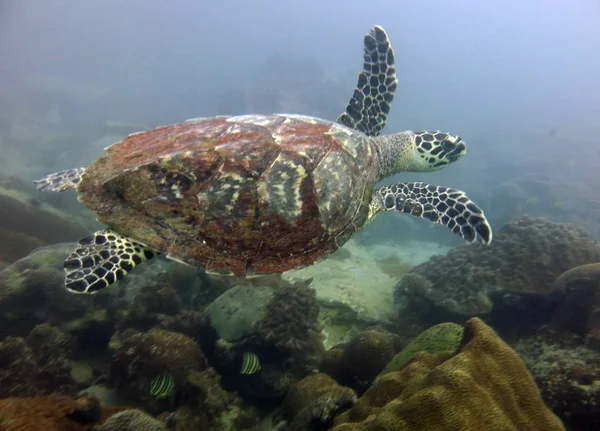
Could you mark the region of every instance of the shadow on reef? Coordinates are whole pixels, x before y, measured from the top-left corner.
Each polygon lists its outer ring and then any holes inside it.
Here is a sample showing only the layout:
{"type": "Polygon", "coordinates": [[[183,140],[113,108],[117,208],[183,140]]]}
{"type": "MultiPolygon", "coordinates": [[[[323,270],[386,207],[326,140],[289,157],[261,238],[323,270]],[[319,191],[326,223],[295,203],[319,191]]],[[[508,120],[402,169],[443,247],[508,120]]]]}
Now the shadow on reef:
{"type": "Polygon", "coordinates": [[[522,219],[511,222],[499,232],[497,245],[474,252],[462,247],[417,267],[400,281],[396,293],[398,315],[394,325],[384,322],[361,329],[348,325],[346,341],[326,350],[323,343],[330,328],[319,312],[324,303],[315,295],[320,286],[311,279],[291,281],[279,276],[246,279],[209,276],[199,270],[159,258],[135,270],[124,281],[94,296],[71,295],[62,288],[62,260],[73,245],[59,244],[37,250],[0,271],[0,429],[19,430],[32,418],[43,414],[47,429],[266,430],[386,429],[393,430],[564,430],[557,415],[574,431],[595,430],[600,426],[598,411],[600,365],[598,316],[600,308],[600,248],[584,231],[539,219],[522,219]],[[94,405],[86,414],[77,404],[94,405]],[[54,411],[47,401],[58,397],[54,411]]]}

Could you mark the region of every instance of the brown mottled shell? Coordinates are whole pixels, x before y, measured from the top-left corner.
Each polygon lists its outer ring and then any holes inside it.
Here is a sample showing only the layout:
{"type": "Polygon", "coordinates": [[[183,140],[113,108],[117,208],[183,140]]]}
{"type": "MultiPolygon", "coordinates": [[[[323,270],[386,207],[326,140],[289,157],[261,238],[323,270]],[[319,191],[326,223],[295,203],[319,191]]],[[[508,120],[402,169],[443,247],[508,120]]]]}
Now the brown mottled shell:
{"type": "Polygon", "coordinates": [[[107,149],[107,154],[91,164],[78,188],[81,201],[98,214],[98,219],[112,228],[173,258],[205,269],[209,272],[243,275],[277,273],[314,263],[338,248],[366,222],[373,184],[376,178],[375,151],[366,135],[338,124],[310,117],[287,115],[253,115],[192,120],[132,135],[107,149]]]}

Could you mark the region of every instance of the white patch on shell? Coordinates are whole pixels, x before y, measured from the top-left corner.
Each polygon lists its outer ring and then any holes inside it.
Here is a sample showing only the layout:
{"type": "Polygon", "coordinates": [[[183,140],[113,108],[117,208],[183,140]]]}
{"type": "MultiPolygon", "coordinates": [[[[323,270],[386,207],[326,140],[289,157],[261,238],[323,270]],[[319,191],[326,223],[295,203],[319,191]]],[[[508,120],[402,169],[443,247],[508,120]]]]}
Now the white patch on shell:
{"type": "Polygon", "coordinates": [[[227,116],[216,116],[212,117],[200,117],[189,119],[184,121],[184,124],[190,124],[190,123],[194,124],[203,122],[209,120],[217,119],[222,118],[227,118],[227,116]]]}
{"type": "Polygon", "coordinates": [[[288,124],[291,122],[298,121],[305,122],[311,124],[316,124],[320,122],[318,118],[310,116],[301,115],[295,114],[276,114],[276,115],[281,117],[285,117],[285,119],[284,124],[288,124]]]}
{"type": "MultiPolygon", "coordinates": [[[[104,148],[103,150],[105,151],[109,150],[112,146],[114,146],[123,142],[123,140],[122,140],[120,141],[119,141],[105,147],[104,148]]],[[[143,132],[139,132],[137,133],[141,133],[143,132]]],[[[133,135],[128,135],[131,136],[133,135]]]]}
{"type": "Polygon", "coordinates": [[[332,124],[331,128],[324,134],[328,135],[333,136],[337,143],[339,144],[355,159],[358,155],[358,147],[361,146],[360,150],[363,150],[364,144],[364,140],[357,136],[356,131],[350,129],[344,126],[336,124],[332,124]]]}
{"type": "Polygon", "coordinates": [[[228,213],[231,213],[236,205],[240,194],[240,190],[244,184],[251,179],[243,177],[234,173],[222,174],[215,183],[206,191],[198,193],[197,196],[198,201],[201,205],[209,207],[214,204],[218,203],[222,206],[215,210],[224,210],[228,213]]]}
{"type": "Polygon", "coordinates": [[[262,126],[267,127],[271,125],[277,121],[277,117],[273,116],[261,115],[243,115],[239,116],[231,117],[226,120],[228,122],[233,122],[250,124],[258,126],[262,126]]]}
{"type": "Polygon", "coordinates": [[[239,124],[234,124],[232,125],[226,129],[225,134],[237,134],[241,133],[241,128],[239,124]]]}
{"type": "Polygon", "coordinates": [[[258,185],[258,191],[259,197],[263,204],[267,205],[273,212],[282,216],[290,222],[299,217],[302,213],[303,202],[301,192],[302,181],[306,176],[306,171],[304,166],[295,163],[291,160],[283,160],[281,153],[268,169],[264,173],[258,185]]]}

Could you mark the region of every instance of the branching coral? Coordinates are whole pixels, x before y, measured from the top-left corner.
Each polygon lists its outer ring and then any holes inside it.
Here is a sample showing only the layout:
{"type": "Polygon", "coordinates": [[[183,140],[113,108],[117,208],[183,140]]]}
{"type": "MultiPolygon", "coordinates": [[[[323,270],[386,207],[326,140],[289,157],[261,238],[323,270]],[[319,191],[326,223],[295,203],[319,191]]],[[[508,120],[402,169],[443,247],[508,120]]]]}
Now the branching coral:
{"type": "Polygon", "coordinates": [[[558,418],[544,405],[533,379],[515,352],[496,335],[494,331],[477,318],[472,318],[467,322],[461,348],[453,355],[441,354],[436,356],[419,352],[410,363],[400,371],[383,375],[359,400],[354,407],[336,418],[335,431],[376,429],[380,430],[417,431],[429,430],[446,431],[469,431],[492,430],[517,431],[565,431],[564,427],[558,418]]]}
{"type": "Polygon", "coordinates": [[[314,289],[302,283],[291,285],[285,285],[277,290],[268,305],[265,317],[260,323],[258,334],[266,341],[283,350],[292,351],[299,351],[305,349],[310,343],[310,331],[316,331],[320,333],[321,329],[318,321],[319,307],[314,289]]]}
{"type": "MultiPolygon", "coordinates": [[[[552,284],[558,275],[574,266],[600,261],[600,246],[584,231],[572,225],[555,223],[539,218],[521,218],[510,221],[498,231],[491,246],[458,246],[445,256],[434,256],[428,261],[415,267],[413,272],[404,277],[397,285],[395,295],[397,301],[402,298],[409,299],[411,309],[414,303],[426,303],[438,311],[442,310],[454,315],[471,316],[489,313],[496,308],[517,307],[527,308],[525,300],[532,297],[539,298],[552,292],[552,284]]],[[[530,307],[525,313],[532,313],[530,307]]]]}

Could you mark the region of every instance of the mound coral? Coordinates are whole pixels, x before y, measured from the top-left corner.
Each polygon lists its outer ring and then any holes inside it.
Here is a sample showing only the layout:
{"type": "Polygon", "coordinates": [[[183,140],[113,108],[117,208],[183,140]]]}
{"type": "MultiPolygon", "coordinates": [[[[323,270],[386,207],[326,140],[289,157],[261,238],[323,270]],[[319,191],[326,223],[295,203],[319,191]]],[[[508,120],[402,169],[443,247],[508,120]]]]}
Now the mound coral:
{"type": "Polygon", "coordinates": [[[600,263],[596,263],[583,265],[572,268],[560,275],[555,282],[553,287],[556,292],[560,292],[564,296],[552,318],[552,327],[560,331],[569,331],[586,337],[589,343],[600,344],[600,263]]]}
{"type": "Polygon", "coordinates": [[[327,429],[331,424],[335,416],[353,405],[357,398],[355,392],[351,389],[340,385],[327,375],[321,373],[308,376],[296,383],[289,391],[284,401],[284,410],[286,415],[291,421],[287,431],[300,431],[308,429],[327,429]]]}
{"type": "Polygon", "coordinates": [[[469,317],[486,314],[496,310],[523,309],[532,318],[533,311],[544,309],[543,304],[536,303],[536,307],[527,307],[527,300],[543,302],[543,298],[551,292],[554,280],[563,272],[575,266],[600,261],[600,247],[585,231],[571,224],[554,223],[540,218],[521,218],[510,221],[498,231],[491,246],[458,246],[445,256],[434,256],[428,261],[415,267],[411,273],[401,279],[396,288],[395,297],[397,302],[408,301],[410,310],[418,310],[434,323],[439,323],[439,319],[450,320],[464,316],[469,317]]]}
{"type": "Polygon", "coordinates": [[[358,401],[351,409],[336,418],[334,431],[376,429],[380,430],[417,431],[431,430],[444,431],[469,431],[492,430],[517,431],[565,431],[561,421],[546,407],[530,374],[515,352],[497,336],[495,332],[478,318],[472,318],[466,323],[461,346],[455,354],[438,354],[418,353],[411,362],[400,371],[383,375],[358,401]]]}
{"type": "Polygon", "coordinates": [[[303,350],[309,346],[311,331],[320,332],[321,328],[318,322],[319,307],[314,289],[308,287],[307,283],[300,282],[295,284],[285,285],[278,289],[268,304],[265,317],[259,324],[258,333],[261,338],[279,348],[290,352],[303,350]]]}
{"type": "Polygon", "coordinates": [[[455,323],[445,322],[434,326],[421,333],[412,341],[386,365],[381,375],[402,369],[411,358],[418,352],[427,352],[433,354],[445,352],[454,352],[460,345],[463,335],[463,327],[455,323]]]}
{"type": "Polygon", "coordinates": [[[321,362],[320,370],[332,377],[342,385],[351,387],[359,393],[364,392],[399,349],[400,342],[397,336],[380,327],[373,327],[362,330],[347,344],[336,346],[328,351],[321,362]]]}

